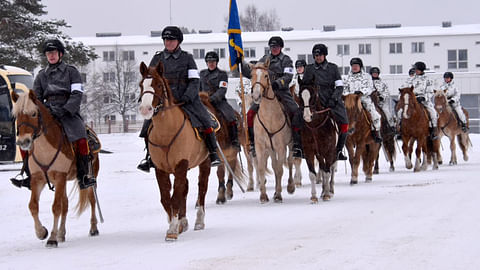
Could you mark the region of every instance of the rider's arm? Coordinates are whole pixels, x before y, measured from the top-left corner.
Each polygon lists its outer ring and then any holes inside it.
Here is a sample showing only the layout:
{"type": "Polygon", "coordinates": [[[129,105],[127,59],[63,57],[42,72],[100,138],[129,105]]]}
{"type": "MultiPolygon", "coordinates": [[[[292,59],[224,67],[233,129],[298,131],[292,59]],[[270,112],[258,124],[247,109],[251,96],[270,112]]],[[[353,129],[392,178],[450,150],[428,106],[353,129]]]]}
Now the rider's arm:
{"type": "Polygon", "coordinates": [[[77,69],[72,66],[69,66],[68,69],[69,69],[70,83],[71,93],[69,98],[66,103],[63,107],[65,109],[72,115],[78,112],[79,112],[81,103],[82,102],[83,90],[84,92],[82,81],[80,74],[77,69]]]}
{"type": "Polygon", "coordinates": [[[282,89],[283,88],[288,88],[290,83],[292,80],[294,74],[293,67],[293,63],[290,57],[286,56],[285,56],[282,61],[283,75],[277,78],[276,81],[280,83],[282,89]]]}
{"type": "Polygon", "coordinates": [[[199,73],[195,62],[192,55],[188,54],[189,59],[188,60],[187,70],[188,78],[188,83],[187,88],[184,93],[183,95],[188,97],[189,101],[193,101],[194,100],[196,96],[198,96],[200,80],[199,79],[199,73]]]}
{"type": "Polygon", "coordinates": [[[43,104],[43,98],[44,90],[41,83],[41,78],[39,77],[44,76],[41,74],[44,74],[42,69],[37,75],[35,78],[34,82],[33,89],[36,95],[37,99],[39,99],[43,104]]]}
{"type": "Polygon", "coordinates": [[[226,72],[219,72],[219,85],[214,87],[218,87],[214,94],[211,95],[210,99],[217,102],[224,99],[225,99],[225,97],[228,85],[228,76],[226,72]]]}

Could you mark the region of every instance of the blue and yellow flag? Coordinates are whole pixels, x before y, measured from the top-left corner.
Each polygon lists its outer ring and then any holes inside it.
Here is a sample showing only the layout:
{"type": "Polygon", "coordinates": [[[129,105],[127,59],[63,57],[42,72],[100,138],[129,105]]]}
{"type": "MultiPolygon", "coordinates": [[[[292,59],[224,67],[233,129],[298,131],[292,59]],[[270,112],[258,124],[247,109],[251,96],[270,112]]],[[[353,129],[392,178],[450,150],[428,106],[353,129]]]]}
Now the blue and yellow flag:
{"type": "Polygon", "coordinates": [[[237,67],[237,62],[240,62],[243,58],[243,48],[241,36],[241,30],[239,17],[237,5],[235,0],[230,0],[229,17],[228,32],[227,30],[228,36],[228,42],[230,57],[229,61],[230,63],[230,68],[233,72],[237,67]]]}

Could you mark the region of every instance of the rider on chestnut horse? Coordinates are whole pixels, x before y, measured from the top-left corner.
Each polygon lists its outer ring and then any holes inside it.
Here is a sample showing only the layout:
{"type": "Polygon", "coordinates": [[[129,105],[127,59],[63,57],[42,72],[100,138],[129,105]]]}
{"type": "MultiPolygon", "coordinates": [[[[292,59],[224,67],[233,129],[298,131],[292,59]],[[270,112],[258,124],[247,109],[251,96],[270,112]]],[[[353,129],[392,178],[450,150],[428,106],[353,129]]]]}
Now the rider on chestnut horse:
{"type": "Polygon", "coordinates": [[[456,86],[453,80],[454,76],[452,72],[445,72],[443,76],[444,80],[444,82],[440,88],[442,90],[447,90],[446,94],[448,102],[454,111],[455,111],[459,121],[460,121],[462,129],[463,132],[467,132],[468,128],[466,122],[466,117],[462,109],[462,107],[460,103],[460,92],[456,86]]]}

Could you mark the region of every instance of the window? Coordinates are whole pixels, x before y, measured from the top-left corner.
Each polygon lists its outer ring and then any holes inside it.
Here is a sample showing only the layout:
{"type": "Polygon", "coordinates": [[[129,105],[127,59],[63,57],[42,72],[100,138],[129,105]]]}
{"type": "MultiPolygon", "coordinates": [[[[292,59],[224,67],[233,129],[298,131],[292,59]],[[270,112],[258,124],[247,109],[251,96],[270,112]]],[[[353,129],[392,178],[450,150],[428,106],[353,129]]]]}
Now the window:
{"type": "Polygon", "coordinates": [[[136,72],[125,72],[123,73],[125,81],[125,82],[129,83],[131,82],[135,82],[136,80],[136,72]]]}
{"type": "Polygon", "coordinates": [[[365,66],[365,72],[368,73],[369,73],[371,68],[373,67],[371,66],[365,66]]]}
{"type": "Polygon", "coordinates": [[[219,56],[219,58],[225,58],[225,48],[216,48],[212,50],[215,51],[219,56]]]}
{"type": "Polygon", "coordinates": [[[270,53],[270,48],[268,47],[264,47],[264,55],[269,55],[270,53]]]}
{"type": "Polygon", "coordinates": [[[130,121],[128,121],[132,124],[135,124],[136,122],[136,115],[132,114],[134,115],[130,115],[129,118],[130,121]]]}
{"type": "Polygon", "coordinates": [[[111,122],[111,123],[115,123],[116,121],[116,116],[115,115],[111,115],[110,114],[109,119],[111,122]]]}
{"type": "Polygon", "coordinates": [[[440,45],[440,43],[436,42],[432,45],[435,47],[439,47],[440,45]]]}
{"type": "Polygon", "coordinates": [[[255,48],[244,48],[244,56],[247,58],[255,58],[256,56],[256,52],[255,48]]]}
{"type": "Polygon", "coordinates": [[[82,82],[84,85],[87,81],[87,74],[85,73],[80,73],[82,82]]]}
{"type": "Polygon", "coordinates": [[[104,51],[103,54],[103,61],[106,62],[115,61],[115,51],[104,51]]]}
{"type": "Polygon", "coordinates": [[[434,65],[434,69],[437,69],[435,70],[440,69],[440,65],[434,65]]]}
{"type": "Polygon", "coordinates": [[[131,61],[135,60],[135,53],[132,49],[131,51],[123,51],[123,55],[122,53],[123,58],[121,58],[125,61],[131,61]]]}
{"type": "Polygon", "coordinates": [[[346,67],[341,68],[343,67],[338,67],[338,72],[339,70],[340,75],[347,75],[350,71],[350,67],[348,66],[344,66],[346,67]]]}
{"type": "Polygon", "coordinates": [[[314,63],[314,59],[312,54],[307,54],[307,59],[306,60],[308,64],[313,64],[314,63]]]}
{"type": "Polygon", "coordinates": [[[402,52],[402,43],[390,43],[389,46],[389,52],[392,54],[401,54],[402,52]]]}
{"type": "Polygon", "coordinates": [[[448,50],[448,69],[467,69],[468,67],[468,51],[465,49],[461,49],[459,50],[448,50]]]}
{"type": "Polygon", "coordinates": [[[390,65],[390,74],[401,74],[403,71],[402,65],[390,65]]]}
{"type": "Polygon", "coordinates": [[[103,75],[103,82],[106,83],[111,83],[115,82],[115,73],[113,72],[104,72],[103,75]]]}
{"type": "Polygon", "coordinates": [[[338,45],[337,46],[337,55],[349,55],[350,53],[349,45],[347,44],[340,44],[338,45]]]}
{"type": "Polygon", "coordinates": [[[304,54],[298,54],[297,56],[297,60],[306,60],[306,55],[304,54]]]}
{"type": "Polygon", "coordinates": [[[108,95],[104,95],[103,98],[103,103],[105,104],[109,104],[110,102],[110,97],[108,95]]]}
{"type": "Polygon", "coordinates": [[[304,60],[308,63],[306,64],[312,64],[314,63],[314,59],[312,55],[313,54],[298,54],[297,56],[297,60],[304,60]]]}
{"type": "Polygon", "coordinates": [[[371,44],[359,44],[359,54],[371,54],[371,44]]]}
{"type": "Polygon", "coordinates": [[[148,52],[147,51],[143,51],[142,55],[143,54],[144,55],[148,55],[148,52]]]}
{"type": "Polygon", "coordinates": [[[425,51],[424,42],[412,42],[412,53],[424,53],[425,51]]]}
{"type": "Polygon", "coordinates": [[[194,59],[203,59],[205,56],[205,49],[193,49],[193,55],[194,59]]]}

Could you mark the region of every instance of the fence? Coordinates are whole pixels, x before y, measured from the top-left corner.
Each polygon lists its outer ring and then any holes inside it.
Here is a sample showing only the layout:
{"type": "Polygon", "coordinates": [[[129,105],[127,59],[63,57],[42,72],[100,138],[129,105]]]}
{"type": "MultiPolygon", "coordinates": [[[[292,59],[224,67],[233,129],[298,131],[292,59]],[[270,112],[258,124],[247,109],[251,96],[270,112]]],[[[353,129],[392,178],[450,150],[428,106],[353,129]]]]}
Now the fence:
{"type": "Polygon", "coordinates": [[[130,123],[128,120],[126,122],[125,129],[124,129],[123,122],[121,121],[114,121],[108,120],[108,121],[101,123],[90,121],[89,125],[97,134],[114,133],[124,133],[125,131],[129,133],[131,133],[138,132],[141,128],[143,124],[143,121],[135,121],[130,123]]]}

